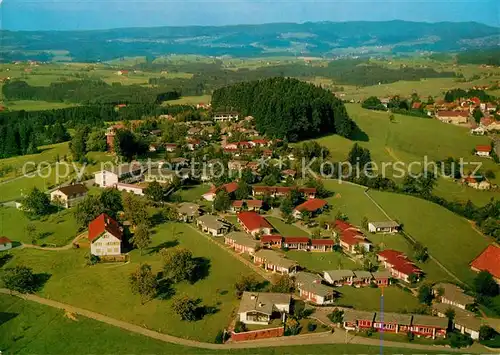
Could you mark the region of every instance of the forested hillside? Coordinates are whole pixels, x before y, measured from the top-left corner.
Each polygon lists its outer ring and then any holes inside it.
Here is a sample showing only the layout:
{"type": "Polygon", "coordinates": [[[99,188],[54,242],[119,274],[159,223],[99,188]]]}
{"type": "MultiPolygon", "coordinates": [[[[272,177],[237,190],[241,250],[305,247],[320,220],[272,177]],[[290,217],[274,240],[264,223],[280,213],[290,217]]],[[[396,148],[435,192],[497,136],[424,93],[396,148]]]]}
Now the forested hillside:
{"type": "Polygon", "coordinates": [[[138,85],[110,85],[100,80],[76,80],[72,81],[51,83],[48,87],[42,86],[31,86],[27,82],[15,80],[6,82],[2,88],[2,92],[6,100],[40,100],[52,102],[58,102],[67,101],[71,102],[92,104],[99,103],[130,103],[139,104],[148,103],[152,104],[179,98],[180,94],[176,92],[165,92],[163,88],[157,87],[151,88],[138,85]]]}
{"type": "Polygon", "coordinates": [[[372,22],[321,22],[261,24],[257,25],[160,27],[154,28],[126,28],[90,31],[43,31],[33,32],[11,31],[1,31],[2,45],[9,50],[1,51],[0,59],[9,60],[22,60],[25,51],[30,51],[31,55],[45,58],[53,56],[52,50],[67,50],[74,61],[105,61],[110,59],[128,56],[156,56],[166,54],[191,54],[215,56],[229,55],[237,57],[245,57],[287,55],[294,53],[318,56],[335,56],[342,53],[342,49],[348,49],[350,54],[355,49],[362,48],[356,54],[369,56],[379,52],[382,46],[396,53],[423,51],[445,51],[492,46],[498,45],[499,29],[479,23],[453,23],[449,22],[431,23],[400,21],[372,22]]]}
{"type": "Polygon", "coordinates": [[[212,106],[215,111],[236,109],[244,116],[251,115],[255,118],[257,129],[270,137],[283,138],[293,141],[310,138],[329,133],[336,133],[345,137],[350,137],[355,127],[355,123],[350,119],[343,103],[328,91],[310,84],[305,83],[295,79],[283,78],[273,78],[263,80],[236,84],[231,86],[216,90],[212,97],[212,106]]]}

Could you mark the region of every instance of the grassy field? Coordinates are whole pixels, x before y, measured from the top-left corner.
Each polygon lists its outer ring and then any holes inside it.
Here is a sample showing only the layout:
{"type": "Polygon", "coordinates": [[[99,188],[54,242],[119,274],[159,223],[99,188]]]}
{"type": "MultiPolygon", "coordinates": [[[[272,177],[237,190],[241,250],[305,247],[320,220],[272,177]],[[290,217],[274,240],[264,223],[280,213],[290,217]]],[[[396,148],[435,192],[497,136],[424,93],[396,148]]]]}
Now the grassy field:
{"type": "Polygon", "coordinates": [[[76,177],[75,165],[79,172],[92,175],[91,174],[101,169],[101,163],[107,161],[112,161],[114,157],[103,152],[90,152],[88,156],[92,163],[85,166],[85,169],[79,164],[68,163],[68,171],[65,165],[60,165],[58,173],[55,163],[57,156],[62,157],[71,155],[70,154],[67,142],[50,146],[42,147],[42,152],[38,154],[9,158],[0,160],[0,167],[11,167],[14,169],[0,179],[0,183],[5,182],[1,185],[0,192],[0,201],[8,201],[20,198],[25,193],[34,187],[44,190],[50,189],[64,182],[76,177]],[[26,165],[28,169],[35,167],[35,171],[29,172],[24,177],[22,168],[25,163],[29,163],[32,165],[26,165]]]}
{"type": "Polygon", "coordinates": [[[33,224],[39,237],[37,244],[41,245],[46,244],[52,246],[62,246],[67,244],[78,235],[78,226],[73,216],[73,210],[64,210],[41,219],[30,221],[23,212],[14,208],[0,206],[0,235],[5,236],[15,242],[20,242],[30,244],[32,243],[31,238],[27,235],[26,226],[31,223],[33,224]]]}
{"type": "Polygon", "coordinates": [[[175,224],[169,223],[154,230],[152,247],[142,257],[136,249],[130,253],[131,262],[126,264],[103,264],[90,267],[86,266],[84,258],[89,250],[80,249],[54,252],[26,249],[13,251],[14,258],[6,265],[22,264],[32,267],[37,272],[50,272],[51,277],[40,294],[45,297],[74,305],[159,331],[182,337],[212,342],[218,331],[228,326],[231,320],[231,314],[238,305],[233,286],[240,275],[253,273],[248,268],[185,224],[175,224]],[[128,282],[128,276],[142,262],[150,264],[155,272],[161,271],[162,263],[157,250],[163,247],[171,247],[178,244],[191,250],[195,257],[203,258],[209,271],[207,276],[193,284],[184,282],[173,286],[175,294],[187,294],[194,298],[200,298],[202,305],[216,308],[217,312],[195,322],[183,322],[170,310],[171,299],[161,300],[156,299],[141,306],[139,297],[131,293],[128,282]]]}
{"type": "Polygon", "coordinates": [[[286,254],[287,258],[297,261],[301,267],[307,268],[309,271],[320,272],[327,270],[342,269],[356,269],[361,267],[342,253],[338,252],[318,253],[314,252],[294,251],[288,251],[286,254]]]}
{"type": "Polygon", "coordinates": [[[365,187],[350,184],[344,182],[340,183],[336,180],[324,180],[324,186],[333,193],[332,197],[327,199],[330,207],[330,211],[328,215],[333,219],[338,212],[342,212],[348,216],[350,222],[356,225],[360,226],[363,218],[365,217],[371,220],[386,220],[386,218],[382,212],[374,206],[368,197],[364,195],[365,187]]]}
{"type": "MultiPolygon", "coordinates": [[[[201,202],[203,194],[209,191],[210,187],[209,185],[194,185],[192,186],[184,186],[179,190],[172,194],[172,198],[177,198],[177,196],[184,202],[201,202]]],[[[202,200],[205,201],[207,200],[202,200]]]]}
{"type": "Polygon", "coordinates": [[[44,110],[57,109],[75,106],[77,105],[72,103],[58,102],[37,101],[33,100],[18,100],[16,101],[11,101],[5,102],[5,106],[11,111],[17,111],[22,110],[29,111],[44,110]]]}
{"type": "MultiPolygon", "coordinates": [[[[334,192],[334,196],[328,199],[331,209],[329,213],[332,220],[337,212],[345,213],[349,217],[349,221],[355,225],[361,226],[361,222],[364,216],[369,220],[378,221],[384,221],[388,219],[383,213],[364,193],[365,188],[360,186],[345,183],[339,183],[335,180],[325,181],[325,187],[329,190],[334,192]]],[[[412,245],[401,235],[397,234],[393,235],[374,234],[366,233],[369,239],[378,249],[393,249],[405,252],[410,258],[413,254],[412,245]]],[[[426,280],[434,282],[448,280],[452,280],[449,275],[434,262],[429,259],[426,263],[416,263],[426,273],[426,280]]],[[[409,204],[408,210],[417,210],[415,206],[409,204]]],[[[389,194],[380,192],[385,196],[389,194]]],[[[436,206],[439,210],[444,208],[436,206]]],[[[395,204],[394,208],[397,208],[395,204]]],[[[405,222],[405,220],[400,221],[405,222]]]]}
{"type": "MultiPolygon", "coordinates": [[[[343,286],[335,289],[342,295],[336,302],[338,305],[355,307],[355,309],[371,311],[379,311],[381,307],[381,300],[382,290],[379,288],[363,287],[365,288],[357,288],[350,286],[343,286]]],[[[388,312],[410,312],[419,306],[418,300],[409,292],[407,292],[396,286],[391,286],[383,289],[384,299],[384,310],[388,312]]]]}
{"type": "Polygon", "coordinates": [[[475,275],[469,268],[468,264],[489,244],[490,240],[474,230],[468,221],[438,205],[418,198],[404,195],[370,190],[369,194],[388,212],[390,216],[402,223],[406,232],[429,249],[429,253],[435,257],[448,269],[463,281],[470,284],[475,275]]]}
{"type": "Polygon", "coordinates": [[[456,182],[448,179],[439,179],[436,187],[434,188],[433,193],[438,196],[442,197],[450,201],[456,200],[461,201],[465,201],[470,199],[473,203],[479,206],[483,206],[490,202],[491,198],[493,197],[498,199],[499,195],[498,192],[490,191],[482,191],[469,187],[467,187],[456,182]]]}
{"type": "Polygon", "coordinates": [[[189,96],[181,97],[180,99],[174,100],[165,101],[163,104],[176,105],[184,104],[195,105],[200,103],[204,103],[207,104],[211,102],[211,95],[203,95],[201,96],[189,96]]]}
{"type": "MultiPolygon", "coordinates": [[[[350,116],[367,136],[357,143],[370,150],[373,161],[378,164],[378,173],[397,180],[402,179],[394,174],[392,164],[400,161],[405,163],[404,171],[408,172],[408,164],[412,162],[423,162],[426,156],[428,162],[439,161],[451,156],[457,158],[463,157],[465,161],[479,161],[483,163],[482,171],[490,169],[496,172],[497,178],[492,180],[493,183],[500,183],[500,168],[490,159],[481,159],[473,156],[470,151],[478,144],[490,144],[489,137],[471,136],[466,128],[445,124],[433,119],[426,119],[400,115],[395,115],[395,122],[391,123],[387,112],[374,111],[362,109],[358,104],[346,104],[350,116]],[[382,168],[382,163],[386,163],[386,168],[382,168]]],[[[330,149],[332,161],[344,161],[354,142],[336,135],[322,137],[316,141],[330,149]]],[[[485,192],[481,196],[467,193],[454,193],[455,199],[466,200],[473,197],[473,201],[479,204],[484,200],[484,196],[495,197],[496,192],[485,192]]],[[[413,166],[413,171],[420,171],[420,166],[413,166]]],[[[465,167],[465,170],[474,168],[470,165],[465,167]]]]}
{"type": "Polygon", "coordinates": [[[308,236],[308,232],[296,226],[290,224],[286,224],[285,222],[278,218],[272,217],[266,217],[266,218],[271,225],[278,231],[278,233],[286,237],[299,237],[308,236]]]}
{"type": "MultiPolygon", "coordinates": [[[[0,350],[8,354],[72,354],[76,355],[99,354],[191,354],[245,355],[258,354],[264,355],[293,354],[301,355],[322,354],[380,354],[380,347],[351,344],[340,344],[267,348],[232,350],[223,350],[217,351],[186,347],[159,341],[80,316],[76,316],[76,320],[68,319],[63,311],[16,298],[8,295],[0,295],[0,350]]],[[[385,348],[389,352],[403,354],[406,350],[394,348],[385,348]]],[[[420,352],[417,350],[412,350],[412,355],[420,352]]]]}

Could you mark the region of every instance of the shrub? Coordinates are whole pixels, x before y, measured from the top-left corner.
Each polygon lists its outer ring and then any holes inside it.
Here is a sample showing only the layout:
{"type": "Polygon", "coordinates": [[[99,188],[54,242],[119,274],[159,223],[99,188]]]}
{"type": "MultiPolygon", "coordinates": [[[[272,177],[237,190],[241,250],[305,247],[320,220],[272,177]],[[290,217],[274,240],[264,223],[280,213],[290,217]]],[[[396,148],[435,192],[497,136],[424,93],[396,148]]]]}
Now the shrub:
{"type": "Polygon", "coordinates": [[[237,321],[235,324],[234,332],[237,333],[243,332],[247,331],[246,325],[242,322],[241,321],[237,321]]]}
{"type": "Polygon", "coordinates": [[[215,338],[215,343],[218,344],[222,344],[228,339],[229,335],[223,330],[219,330],[215,338]]]}
{"type": "Polygon", "coordinates": [[[311,332],[315,331],[317,327],[317,325],[315,323],[309,322],[307,326],[308,331],[311,332]]]}

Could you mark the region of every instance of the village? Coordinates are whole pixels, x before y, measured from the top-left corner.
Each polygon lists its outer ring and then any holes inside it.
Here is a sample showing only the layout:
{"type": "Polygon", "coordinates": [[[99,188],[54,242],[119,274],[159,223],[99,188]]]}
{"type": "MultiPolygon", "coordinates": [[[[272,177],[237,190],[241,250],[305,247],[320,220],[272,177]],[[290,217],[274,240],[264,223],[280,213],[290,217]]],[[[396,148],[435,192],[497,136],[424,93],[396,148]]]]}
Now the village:
{"type": "MultiPolygon", "coordinates": [[[[195,197],[192,202],[166,202],[175,212],[177,222],[191,225],[220,247],[231,252],[237,262],[245,263],[270,280],[278,275],[293,284],[289,293],[243,291],[235,318],[225,332],[224,340],[235,341],[253,340],[294,334],[289,319],[294,319],[294,303],[301,300],[319,314],[321,325],[335,329],[339,327],[368,336],[377,331],[400,334],[402,339],[409,337],[436,339],[445,338],[452,328],[478,341],[481,328],[489,325],[488,320],[478,316],[476,299],[472,293],[450,283],[432,284],[428,314],[409,314],[361,310],[338,306],[339,287],[378,288],[382,299],[386,287],[401,287],[418,298],[425,279],[425,272],[404,252],[392,249],[381,249],[370,241],[371,235],[386,235],[391,238],[403,238],[404,221],[384,220],[367,220],[363,227],[349,223],[349,216],[321,219],[331,207],[313,181],[300,178],[296,152],[285,141],[260,137],[250,116],[242,118],[235,112],[213,114],[213,120],[175,123],[184,127],[187,136],[184,144],[180,138],[174,143],[161,141],[162,130],[152,128],[147,134],[153,138],[148,150],[152,154],[162,154],[163,158],[152,165],[139,162],[112,164],[96,172],[92,180],[72,183],[53,189],[50,193],[50,201],[61,208],[73,209],[93,191],[115,189],[125,195],[132,194],[141,199],[151,198],[151,186],[161,186],[160,202],[184,185],[208,186],[208,190],[195,197]],[[357,268],[345,269],[310,270],[289,256],[289,251],[312,253],[312,258],[327,253],[339,253],[353,261],[357,268]],[[303,235],[288,235],[272,225],[271,220],[296,227],[303,235]],[[209,158],[195,155],[198,150],[212,145],[223,153],[209,158]],[[217,169],[229,170],[232,181],[213,184],[217,169]],[[375,258],[375,265],[371,265],[371,256],[375,258]]],[[[125,240],[124,230],[136,228],[130,221],[114,219],[104,212],[89,222],[85,237],[91,254],[97,262],[128,262],[129,243],[125,240]]],[[[437,119],[451,124],[467,124],[475,103],[487,114],[490,105],[471,100],[464,104],[436,104],[432,106],[437,119]],[[442,111],[444,107],[454,111],[442,111]]],[[[500,285],[500,248],[492,243],[469,265],[474,272],[488,272],[500,285]]],[[[139,129],[141,121],[110,125],[106,132],[106,142],[109,154],[114,154],[114,140],[118,130],[139,129]]],[[[471,134],[484,134],[498,129],[485,116],[478,126],[471,129],[471,134]]],[[[492,188],[469,177],[463,177],[464,184],[480,189],[492,188]]],[[[474,150],[479,157],[489,157],[493,147],[479,146],[474,150]]],[[[12,241],[3,236],[0,240],[0,250],[12,249],[12,241]]],[[[74,240],[74,247],[80,247],[80,240],[74,240]]],[[[162,118],[173,122],[173,116],[162,118]]],[[[199,104],[198,108],[204,109],[207,105],[199,104]]],[[[26,208],[18,203],[20,209],[26,208]]]]}

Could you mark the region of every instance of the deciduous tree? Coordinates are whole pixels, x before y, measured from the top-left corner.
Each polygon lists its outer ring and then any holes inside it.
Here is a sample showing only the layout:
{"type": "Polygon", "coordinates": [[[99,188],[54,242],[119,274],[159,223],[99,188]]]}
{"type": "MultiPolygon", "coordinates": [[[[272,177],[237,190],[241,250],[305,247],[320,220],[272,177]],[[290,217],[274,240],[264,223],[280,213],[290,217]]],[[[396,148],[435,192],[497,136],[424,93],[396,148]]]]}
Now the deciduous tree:
{"type": "Polygon", "coordinates": [[[155,276],[152,272],[151,266],[147,264],[142,264],[131,274],[129,279],[131,288],[133,293],[140,295],[141,300],[141,304],[145,305],[144,304],[155,297],[157,289],[157,281],[155,276]]]}

